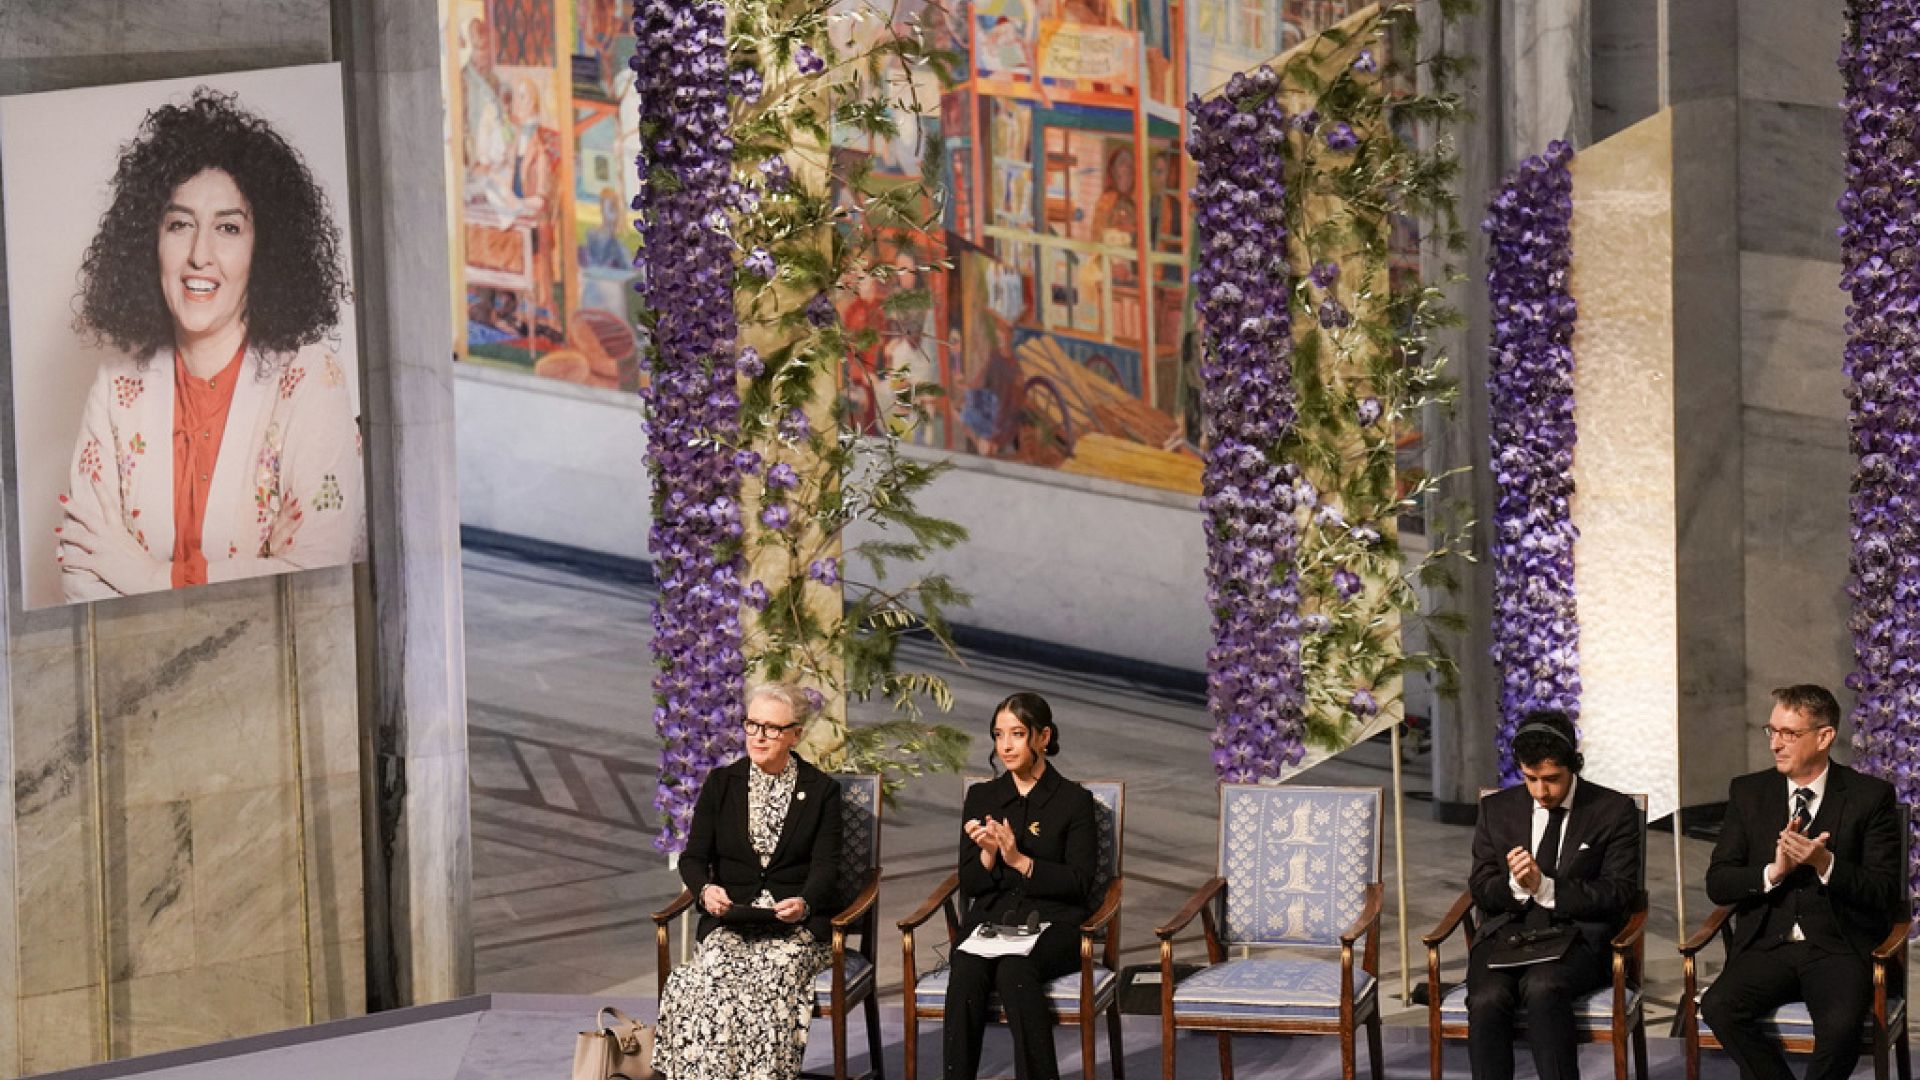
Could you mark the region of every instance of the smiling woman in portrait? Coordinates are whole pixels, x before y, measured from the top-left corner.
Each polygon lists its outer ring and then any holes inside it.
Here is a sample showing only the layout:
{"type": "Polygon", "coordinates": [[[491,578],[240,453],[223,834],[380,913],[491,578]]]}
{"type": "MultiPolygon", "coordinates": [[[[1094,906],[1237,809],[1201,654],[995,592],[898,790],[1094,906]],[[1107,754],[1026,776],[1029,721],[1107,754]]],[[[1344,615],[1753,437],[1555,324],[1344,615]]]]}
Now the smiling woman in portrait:
{"type": "Polygon", "coordinates": [[[364,542],[360,445],[347,369],[326,345],[349,292],[331,207],[300,154],[265,121],[241,108],[234,97],[202,87],[186,103],[153,109],[119,157],[107,208],[83,259],[75,328],[118,353],[101,365],[86,401],[56,534],[63,590],[68,600],[92,600],[349,562],[364,542]]]}

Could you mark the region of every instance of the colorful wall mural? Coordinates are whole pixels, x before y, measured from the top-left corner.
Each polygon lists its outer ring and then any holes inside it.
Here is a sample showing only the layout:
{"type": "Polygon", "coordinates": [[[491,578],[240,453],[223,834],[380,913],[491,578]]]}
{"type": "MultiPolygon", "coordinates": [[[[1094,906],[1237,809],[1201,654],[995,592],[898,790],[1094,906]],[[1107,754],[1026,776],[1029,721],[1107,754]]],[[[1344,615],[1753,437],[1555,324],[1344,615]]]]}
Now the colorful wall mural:
{"type": "MultiPolygon", "coordinates": [[[[1343,0],[902,0],[897,18],[926,17],[943,46],[968,56],[964,81],[940,95],[939,113],[885,145],[843,141],[834,152],[867,156],[875,173],[906,177],[937,166],[948,192],[942,237],[903,237],[890,253],[901,273],[865,283],[841,300],[849,328],[878,330],[878,343],[848,358],[844,384],[853,423],[872,426],[916,384],[937,384],[944,392],[922,398],[932,416],[910,433],[917,444],[1185,491],[1200,490],[1193,333],[1186,298],[1189,253],[1184,101],[1334,23],[1360,4],[1343,0]],[[934,294],[930,309],[888,312],[887,295],[925,280],[934,294]],[[922,136],[938,131],[943,153],[930,160],[922,136]],[[943,258],[952,272],[921,275],[943,258]]],[[[458,117],[460,293],[465,294],[462,358],[592,385],[632,389],[639,379],[630,307],[631,233],[625,226],[633,110],[624,58],[632,47],[617,0],[452,0],[448,33],[450,115],[458,117]]]]}

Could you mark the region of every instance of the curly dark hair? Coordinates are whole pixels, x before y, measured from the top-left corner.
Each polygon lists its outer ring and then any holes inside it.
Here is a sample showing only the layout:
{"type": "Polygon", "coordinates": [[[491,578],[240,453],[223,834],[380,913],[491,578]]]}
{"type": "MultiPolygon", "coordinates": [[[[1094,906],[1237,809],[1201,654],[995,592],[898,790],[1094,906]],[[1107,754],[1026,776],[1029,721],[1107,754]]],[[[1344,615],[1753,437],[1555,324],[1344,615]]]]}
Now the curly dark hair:
{"type": "Polygon", "coordinates": [[[188,102],[150,110],[135,138],[121,148],[108,207],[82,261],[75,328],[139,358],[175,344],[174,321],[159,284],[158,241],[160,219],[175,188],[205,170],[216,167],[229,174],[252,208],[255,238],[245,311],[248,342],[266,356],[282,356],[319,341],[338,323],[340,305],[351,300],[340,254],[340,237],[328,200],[299,153],[264,120],[237,105],[236,95],[201,86],[188,102]]]}

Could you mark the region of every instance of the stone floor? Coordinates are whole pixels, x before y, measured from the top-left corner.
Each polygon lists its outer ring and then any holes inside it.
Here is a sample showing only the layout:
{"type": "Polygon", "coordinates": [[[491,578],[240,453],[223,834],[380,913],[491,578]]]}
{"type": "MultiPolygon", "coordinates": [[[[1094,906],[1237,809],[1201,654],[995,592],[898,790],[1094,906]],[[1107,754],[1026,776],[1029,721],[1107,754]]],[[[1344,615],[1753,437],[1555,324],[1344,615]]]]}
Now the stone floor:
{"type": "MultiPolygon", "coordinates": [[[[648,588],[489,552],[468,551],[465,566],[478,990],[488,992],[653,996],[657,968],[649,912],[670,900],[680,886],[651,844],[656,819],[650,804],[658,748],[649,724],[648,588]]],[[[1152,927],[1171,916],[1215,867],[1217,805],[1205,741],[1209,723],[1198,697],[1116,678],[1081,675],[1000,656],[968,655],[963,666],[918,648],[904,662],[943,674],[955,689],[954,724],[984,732],[992,704],[1016,688],[1039,691],[1053,704],[1066,751],[1058,763],[1067,776],[1127,780],[1123,964],[1157,963],[1152,927]]],[[[883,1001],[899,1003],[900,937],[890,929],[953,867],[960,779],[942,775],[911,783],[883,821],[880,966],[883,1001]]],[[[1406,943],[1415,979],[1424,979],[1425,957],[1419,941],[1465,887],[1471,829],[1431,822],[1426,758],[1415,754],[1405,767],[1406,943]]],[[[1655,1033],[1662,1034],[1680,993],[1672,834],[1650,834],[1648,877],[1654,903],[1646,940],[1655,1033]]],[[[1395,856],[1389,818],[1382,974],[1391,1022],[1425,1024],[1404,1002],[1395,856]]],[[[1311,770],[1301,782],[1391,787],[1389,750],[1377,741],[1311,770]]],[[[1695,925],[1709,910],[1699,884],[1710,851],[1706,842],[1683,841],[1687,919],[1695,925]]],[[[1457,945],[1446,956],[1446,975],[1458,979],[1465,958],[1457,945]]],[[[924,971],[937,957],[923,935],[918,963],[924,971]]],[[[973,764],[986,769],[985,740],[977,737],[973,764]]],[[[1198,940],[1185,940],[1183,954],[1197,953],[1198,940]]]]}

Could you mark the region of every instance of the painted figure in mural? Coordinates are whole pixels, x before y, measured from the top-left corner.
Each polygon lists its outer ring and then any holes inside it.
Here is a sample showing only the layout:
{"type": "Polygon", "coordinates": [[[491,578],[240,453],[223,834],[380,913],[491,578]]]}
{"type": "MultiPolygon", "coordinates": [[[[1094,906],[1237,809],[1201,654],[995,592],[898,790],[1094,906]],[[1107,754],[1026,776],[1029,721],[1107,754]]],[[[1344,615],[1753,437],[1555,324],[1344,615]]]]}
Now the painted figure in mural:
{"type": "Polygon", "coordinates": [[[323,343],[337,329],[340,305],[349,299],[338,231],[328,201],[299,154],[265,121],[241,108],[235,97],[202,88],[186,103],[153,109],[120,155],[106,211],[84,257],[76,327],[122,354],[102,364],[88,396],[74,452],[57,548],[65,594],[71,600],[91,600],[346,562],[355,556],[364,538],[360,444],[346,368],[323,343]]]}
{"type": "Polygon", "coordinates": [[[993,780],[974,785],[965,796],[958,860],[959,890],[967,905],[961,922],[966,935],[985,923],[1018,924],[1035,917],[1046,926],[1027,955],[987,958],[957,949],[952,955],[943,1032],[945,1080],[977,1080],[990,994],[997,992],[1011,1028],[1017,1076],[1023,1080],[1055,1080],[1059,1074],[1053,1039],[1053,1014],[1047,998],[1047,983],[1079,968],[1080,925],[1091,913],[1098,866],[1098,824],[1093,794],[1064,776],[1052,763],[1061,751],[1061,738],[1048,704],[1038,693],[1012,694],[995,708],[990,729],[996,763],[1006,770],[993,780]]]}
{"type": "Polygon", "coordinates": [[[528,74],[514,81],[508,100],[508,115],[514,132],[511,180],[511,193],[517,201],[518,216],[532,231],[533,279],[533,311],[528,313],[538,323],[554,326],[550,305],[554,304],[556,191],[560,168],[559,132],[544,123],[546,114],[537,81],[528,74]]]}
{"type": "Polygon", "coordinates": [[[1712,902],[1734,906],[1727,965],[1700,1000],[1700,1013],[1745,1077],[1792,1079],[1771,1018],[1774,1009],[1791,1002],[1806,1003],[1815,1042],[1806,1080],[1832,1080],[1851,1076],[1862,1049],[1861,1031],[1875,992],[1870,955],[1907,909],[1900,817],[1892,785],[1830,760],[1841,710],[1830,690],[1806,683],[1772,690],[1773,707],[1764,732],[1776,767],[1732,779],[1725,820],[1705,879],[1712,902]]]}
{"type": "Polygon", "coordinates": [[[700,944],[692,961],[671,970],[661,997],[653,1067],[671,1080],[787,1080],[798,1076],[804,1058],[816,976],[827,966],[842,839],[841,789],[838,782],[793,753],[812,710],[804,691],[790,684],[765,684],[749,692],[746,703],[745,758],[710,772],[699,794],[678,871],[700,910],[697,929],[700,944]]]}
{"type": "Polygon", "coordinates": [[[629,269],[632,260],[620,240],[620,229],[624,223],[619,196],[612,188],[604,188],[599,192],[598,201],[601,218],[600,222],[586,234],[585,240],[578,250],[579,265],[588,268],[629,269]]]}
{"type": "Polygon", "coordinates": [[[1013,324],[998,312],[990,312],[984,322],[994,333],[985,359],[968,382],[963,395],[962,421],[971,434],[975,452],[991,458],[1015,452],[1022,410],[1021,373],[1014,351],[1013,324]]]}
{"type": "Polygon", "coordinates": [[[1611,939],[1622,927],[1641,883],[1643,821],[1633,799],[1579,776],[1584,763],[1573,722],[1561,711],[1530,712],[1515,734],[1510,748],[1525,781],[1482,799],[1473,841],[1471,891],[1483,921],[1470,953],[1467,983],[1472,1076],[1486,1080],[1512,1080],[1517,1019],[1524,1012],[1532,1058],[1541,1080],[1579,1080],[1574,1001],[1607,983],[1611,939]],[[1517,943],[1534,940],[1534,954],[1517,943]]]}
{"type": "Polygon", "coordinates": [[[487,22],[474,18],[467,26],[468,59],[462,67],[463,148],[468,191],[506,190],[511,170],[513,131],[507,117],[502,86],[495,70],[493,36],[487,22]]]}

